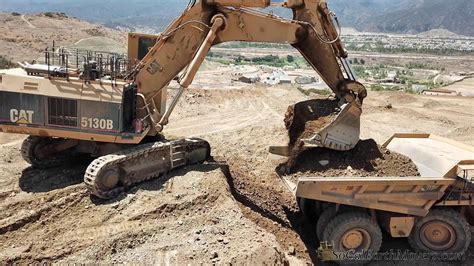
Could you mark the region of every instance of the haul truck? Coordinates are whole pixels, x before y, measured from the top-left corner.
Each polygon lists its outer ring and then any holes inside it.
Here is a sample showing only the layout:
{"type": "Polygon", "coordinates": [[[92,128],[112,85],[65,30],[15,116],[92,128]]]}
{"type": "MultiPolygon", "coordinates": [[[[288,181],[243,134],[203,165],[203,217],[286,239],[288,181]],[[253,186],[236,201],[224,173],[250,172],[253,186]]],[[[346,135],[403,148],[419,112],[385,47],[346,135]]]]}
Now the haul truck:
{"type": "MultiPolygon", "coordinates": [[[[313,176],[301,177],[296,184],[286,181],[296,196],[300,207],[306,216],[317,221],[317,237],[323,243],[325,251],[329,251],[329,258],[338,252],[356,251],[365,252],[367,260],[380,250],[382,242],[382,230],[396,238],[406,238],[415,252],[457,256],[464,254],[470,246],[471,236],[471,225],[474,221],[473,203],[474,191],[474,148],[439,136],[427,134],[395,134],[383,146],[391,151],[407,156],[417,165],[420,173],[419,177],[317,177],[313,176]]],[[[342,264],[352,262],[342,260],[342,264]]]]}

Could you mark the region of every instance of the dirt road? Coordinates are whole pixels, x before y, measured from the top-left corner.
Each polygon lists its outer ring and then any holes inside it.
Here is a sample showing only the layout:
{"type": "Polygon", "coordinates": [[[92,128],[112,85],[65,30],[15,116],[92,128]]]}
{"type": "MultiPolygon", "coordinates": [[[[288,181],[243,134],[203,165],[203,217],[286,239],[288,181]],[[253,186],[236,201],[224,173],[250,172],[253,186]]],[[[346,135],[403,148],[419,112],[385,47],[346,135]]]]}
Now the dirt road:
{"type": "MultiPolygon", "coordinates": [[[[170,262],[174,264],[205,263],[260,264],[264,262],[273,264],[317,262],[315,251],[317,244],[314,232],[314,224],[305,221],[297,210],[294,200],[275,173],[275,169],[283,159],[268,154],[267,149],[271,145],[288,143],[287,134],[282,120],[288,105],[308,98],[291,87],[272,87],[255,86],[241,89],[189,89],[171,117],[166,132],[171,136],[198,136],[210,141],[214,161],[201,165],[184,168],[160,179],[141,184],[114,200],[101,201],[90,198],[82,182],[82,174],[88,162],[81,162],[46,171],[30,169],[19,157],[20,136],[0,135],[0,259],[2,263],[52,261],[56,262],[107,263],[161,263],[170,262]]],[[[472,98],[441,98],[410,95],[401,93],[370,93],[365,105],[362,121],[362,138],[373,138],[380,143],[396,132],[430,132],[474,145],[473,125],[474,125],[472,98]]],[[[387,240],[384,249],[408,247],[406,241],[387,240]]]]}

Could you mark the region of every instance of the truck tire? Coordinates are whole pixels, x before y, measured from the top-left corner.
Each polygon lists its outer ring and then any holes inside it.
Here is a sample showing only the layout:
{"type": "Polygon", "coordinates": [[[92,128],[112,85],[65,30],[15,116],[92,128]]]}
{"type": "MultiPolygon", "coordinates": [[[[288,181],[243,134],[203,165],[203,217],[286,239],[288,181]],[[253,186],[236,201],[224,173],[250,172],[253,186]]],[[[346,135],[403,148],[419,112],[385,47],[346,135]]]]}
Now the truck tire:
{"type": "Polygon", "coordinates": [[[333,252],[345,252],[353,250],[357,252],[363,252],[368,256],[357,261],[351,260],[342,260],[337,262],[342,265],[364,264],[370,261],[375,253],[379,252],[382,242],[382,233],[378,224],[368,215],[359,211],[349,211],[336,215],[330,222],[324,231],[323,235],[323,239],[329,243],[333,244],[333,252]]]}
{"type": "Polygon", "coordinates": [[[319,201],[299,197],[297,199],[298,206],[300,210],[303,214],[305,218],[311,221],[317,221],[320,214],[321,209],[321,205],[319,201]]]}
{"type": "Polygon", "coordinates": [[[322,213],[317,221],[316,232],[319,241],[323,241],[323,233],[329,222],[336,216],[337,212],[337,208],[333,205],[325,209],[322,213]]]}
{"type": "Polygon", "coordinates": [[[416,222],[412,231],[408,239],[409,244],[416,252],[425,253],[431,253],[435,252],[446,253],[455,253],[464,254],[470,246],[471,238],[471,233],[469,224],[463,216],[458,212],[452,209],[433,209],[426,217],[422,218],[416,222]]]}

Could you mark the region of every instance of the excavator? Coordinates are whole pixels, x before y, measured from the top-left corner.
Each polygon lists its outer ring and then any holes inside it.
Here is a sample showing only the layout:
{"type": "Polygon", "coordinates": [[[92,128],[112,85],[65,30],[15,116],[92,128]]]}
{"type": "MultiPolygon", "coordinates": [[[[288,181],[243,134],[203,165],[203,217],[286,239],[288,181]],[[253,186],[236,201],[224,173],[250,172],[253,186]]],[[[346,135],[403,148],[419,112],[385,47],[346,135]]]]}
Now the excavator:
{"type": "Polygon", "coordinates": [[[304,139],[304,143],[341,151],[350,150],[358,143],[363,100],[367,95],[366,89],[356,79],[347,60],[348,54],[340,41],[341,28],[335,14],[331,12],[325,0],[291,0],[274,2],[269,0],[203,0],[190,2],[184,12],[178,17],[159,35],[129,33],[128,57],[116,54],[72,51],[64,48],[46,49],[44,63],[20,63],[21,68],[0,72],[0,132],[30,135],[22,144],[21,153],[24,159],[34,167],[43,168],[57,166],[80,154],[87,154],[96,158],[85,171],[84,181],[91,194],[101,198],[113,198],[134,184],[157,177],[178,167],[204,161],[210,156],[210,145],[204,140],[195,138],[175,140],[167,140],[164,136],[164,129],[169,122],[169,118],[184,91],[189,87],[212,46],[225,42],[238,41],[289,44],[298,50],[334,93],[337,100],[336,117],[312,136],[304,139]],[[293,19],[286,19],[264,11],[269,7],[290,9],[293,14],[293,19]],[[179,83],[179,88],[168,104],[167,86],[173,79],[179,83]]]}

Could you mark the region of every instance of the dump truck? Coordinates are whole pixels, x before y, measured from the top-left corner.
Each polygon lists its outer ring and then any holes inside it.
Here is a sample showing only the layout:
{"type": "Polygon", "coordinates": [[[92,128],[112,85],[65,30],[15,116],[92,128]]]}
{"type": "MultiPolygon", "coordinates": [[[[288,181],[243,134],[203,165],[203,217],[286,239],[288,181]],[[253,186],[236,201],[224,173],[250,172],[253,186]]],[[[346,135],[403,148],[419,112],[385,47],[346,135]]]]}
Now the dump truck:
{"type": "Polygon", "coordinates": [[[307,176],[300,177],[296,183],[284,178],[287,185],[297,198],[300,208],[307,218],[317,223],[316,234],[322,244],[320,248],[324,259],[335,260],[343,264],[357,262],[344,257],[344,252],[355,251],[360,253],[358,257],[352,253],[352,258],[357,258],[362,261],[371,259],[379,252],[382,242],[382,230],[395,238],[407,238],[414,251],[439,256],[437,259],[448,258],[461,258],[469,248],[471,240],[471,227],[474,223],[474,210],[473,206],[474,188],[474,147],[431,134],[395,134],[382,146],[389,150],[406,156],[412,160],[418,168],[421,176],[407,177],[329,177],[307,176]]]}

